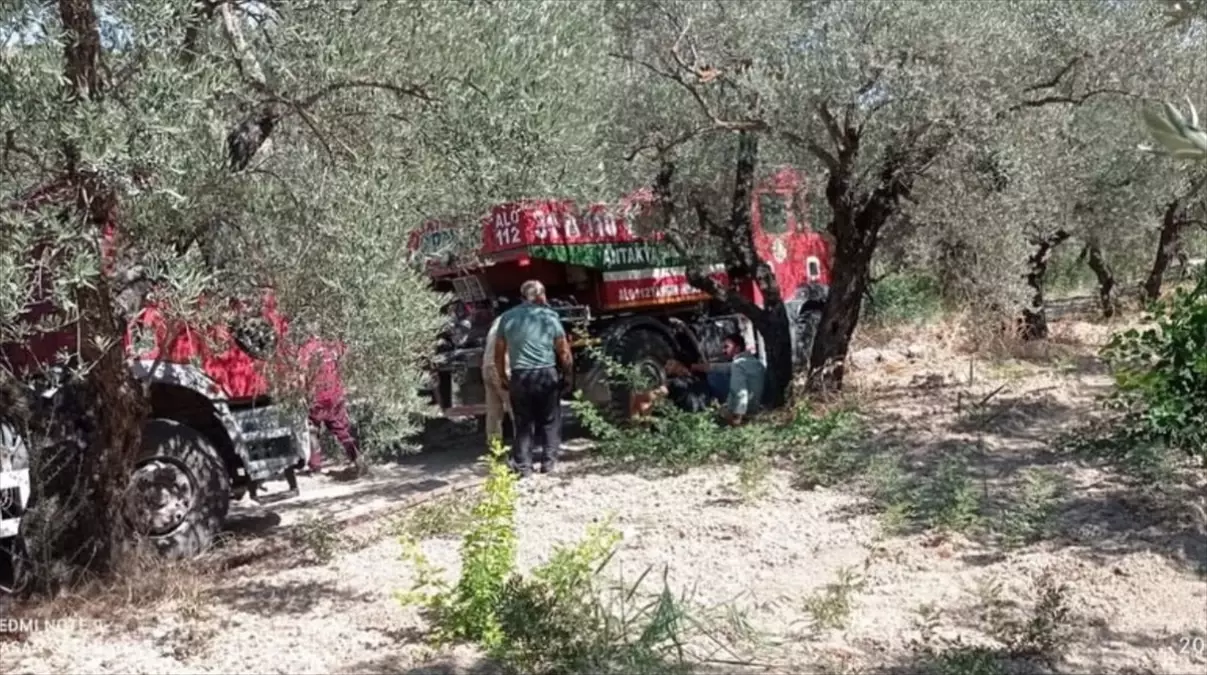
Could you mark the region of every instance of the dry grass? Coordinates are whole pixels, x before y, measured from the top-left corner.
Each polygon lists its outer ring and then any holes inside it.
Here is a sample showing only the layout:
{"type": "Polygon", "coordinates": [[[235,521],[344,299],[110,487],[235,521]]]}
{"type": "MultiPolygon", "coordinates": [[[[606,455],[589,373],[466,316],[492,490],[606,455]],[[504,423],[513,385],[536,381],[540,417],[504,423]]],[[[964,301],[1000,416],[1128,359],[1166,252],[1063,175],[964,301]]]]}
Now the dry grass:
{"type": "Polygon", "coordinates": [[[141,612],[170,604],[185,618],[204,618],[207,614],[205,599],[206,589],[212,586],[221,568],[219,559],[211,555],[183,561],[167,561],[152,551],[139,550],[129,552],[111,578],[87,580],[72,588],[62,589],[56,597],[42,597],[13,607],[14,616],[31,619],[49,619],[69,616],[104,620],[109,623],[119,624],[126,620],[132,611],[141,612]]]}

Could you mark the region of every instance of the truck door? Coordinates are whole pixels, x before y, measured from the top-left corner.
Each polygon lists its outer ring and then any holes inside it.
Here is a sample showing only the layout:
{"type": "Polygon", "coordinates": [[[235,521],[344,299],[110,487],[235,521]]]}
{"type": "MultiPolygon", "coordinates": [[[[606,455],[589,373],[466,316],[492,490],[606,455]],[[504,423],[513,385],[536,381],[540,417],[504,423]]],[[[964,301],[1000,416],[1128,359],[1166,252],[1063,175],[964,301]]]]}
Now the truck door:
{"type": "Polygon", "coordinates": [[[780,292],[785,301],[791,299],[798,288],[806,282],[807,270],[805,245],[800,236],[791,193],[786,194],[771,190],[756,190],[752,212],[752,225],[756,251],[760,258],[770,266],[777,280],[780,292]]]}

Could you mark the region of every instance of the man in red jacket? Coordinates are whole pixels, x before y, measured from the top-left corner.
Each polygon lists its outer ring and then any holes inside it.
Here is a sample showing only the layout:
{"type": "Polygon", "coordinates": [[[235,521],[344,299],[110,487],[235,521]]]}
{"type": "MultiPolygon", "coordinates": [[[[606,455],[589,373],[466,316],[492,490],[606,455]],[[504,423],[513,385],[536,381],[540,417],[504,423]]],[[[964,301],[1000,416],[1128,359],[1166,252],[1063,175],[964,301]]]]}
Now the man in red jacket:
{"type": "MultiPolygon", "coordinates": [[[[339,370],[339,362],[345,351],[344,344],[336,342],[324,342],[313,336],[299,349],[299,358],[309,377],[312,395],[309,417],[310,423],[317,429],[326,429],[337,439],[358,474],[363,473],[363,467],[359,460],[359,446],[352,432],[347,407],[346,394],[339,370]]],[[[310,455],[309,469],[316,473],[322,470],[322,453],[316,441],[310,455]]]]}

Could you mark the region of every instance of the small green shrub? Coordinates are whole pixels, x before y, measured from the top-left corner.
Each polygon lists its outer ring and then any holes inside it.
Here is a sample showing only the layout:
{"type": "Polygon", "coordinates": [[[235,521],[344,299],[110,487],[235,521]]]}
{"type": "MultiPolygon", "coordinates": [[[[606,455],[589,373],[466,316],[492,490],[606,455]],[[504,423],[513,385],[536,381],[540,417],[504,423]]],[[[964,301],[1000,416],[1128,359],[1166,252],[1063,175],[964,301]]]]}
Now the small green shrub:
{"type": "Polygon", "coordinates": [[[690,672],[683,646],[686,629],[694,625],[684,612],[684,604],[670,592],[664,576],[662,593],[648,601],[640,593],[645,573],[633,584],[618,589],[603,587],[597,579],[613,553],[620,536],[606,522],[592,527],[580,543],[557,548],[547,562],[524,575],[515,570],[515,478],[504,462],[502,446],[495,442],[490,460],[490,472],[461,550],[462,573],[454,586],[444,579],[443,571],[431,565],[413,539],[404,540],[404,557],[416,568],[413,588],[399,597],[404,603],[420,605],[432,627],[431,639],[438,645],[462,642],[477,645],[506,671],[517,673],[646,673],[652,675],[690,672]]]}
{"type": "Polygon", "coordinates": [[[845,627],[853,607],[853,596],[864,587],[865,581],[851,568],[843,568],[838,572],[837,579],[806,600],[805,611],[811,616],[811,629],[818,631],[828,629],[840,629],[845,627]]]}
{"type": "Polygon", "coordinates": [[[1035,579],[1038,593],[1034,604],[1024,613],[1002,597],[1002,586],[995,580],[983,580],[977,590],[981,605],[980,620],[984,631],[998,642],[1000,646],[970,645],[960,639],[945,641],[936,637],[936,628],[940,620],[941,613],[931,608],[924,609],[920,627],[921,639],[913,643],[913,648],[920,658],[918,671],[932,675],[1002,675],[1019,670],[1014,663],[1040,661],[1051,665],[1059,658],[1069,643],[1071,612],[1067,604],[1067,588],[1047,572],[1035,579]]]}
{"type": "Polygon", "coordinates": [[[883,525],[889,533],[900,533],[913,529],[935,529],[954,532],[968,532],[977,530],[983,523],[984,495],[973,481],[968,460],[963,454],[945,456],[935,468],[922,475],[908,471],[899,459],[889,456],[880,456],[868,463],[865,470],[869,496],[880,510],[883,525]]]}
{"type": "Polygon", "coordinates": [[[434,638],[437,643],[470,642],[479,644],[488,650],[498,649],[504,640],[504,627],[499,618],[499,598],[515,565],[516,543],[514,518],[516,498],[516,477],[505,462],[503,445],[497,440],[492,444],[488,479],[484,483],[482,499],[472,510],[473,522],[461,546],[462,571],[457,584],[450,589],[442,577],[442,571],[430,565],[413,539],[404,540],[404,557],[410,560],[416,569],[416,581],[411,591],[402,597],[404,602],[418,604],[426,609],[434,627],[434,638]]]}
{"type": "Polygon", "coordinates": [[[766,492],[766,486],[773,467],[771,456],[760,448],[748,453],[739,461],[737,483],[737,490],[742,499],[749,502],[758,501],[766,492]]]}
{"type": "Polygon", "coordinates": [[[304,548],[319,562],[326,563],[333,559],[340,545],[340,539],[337,526],[334,520],[329,517],[319,517],[308,515],[298,525],[293,534],[293,539],[296,544],[304,548]]]}
{"type": "Polygon", "coordinates": [[[1050,537],[1055,531],[1055,518],[1067,489],[1063,477],[1052,471],[1031,467],[1024,470],[1022,487],[1019,497],[1014,504],[1003,513],[1000,528],[1004,544],[1008,546],[1018,546],[1028,544],[1050,537]]]}
{"type": "Polygon", "coordinates": [[[932,480],[924,482],[918,491],[918,512],[927,527],[950,531],[964,532],[978,527],[981,521],[982,493],[972,481],[968,459],[958,455],[945,457],[939,464],[932,480]]]}
{"type": "MultiPolygon", "coordinates": [[[[1193,290],[1178,289],[1168,301],[1155,303],[1151,309],[1153,327],[1142,331],[1134,329],[1116,334],[1102,352],[1112,368],[1116,390],[1107,403],[1123,413],[1118,430],[1126,440],[1141,446],[1157,443],[1202,459],[1207,455],[1207,350],[1207,275],[1201,274],[1193,290]]],[[[1140,467],[1154,462],[1141,460],[1140,467]]]]}
{"type": "Polygon", "coordinates": [[[838,411],[819,417],[802,408],[796,411],[790,422],[781,429],[779,441],[792,455],[795,471],[795,482],[801,489],[812,489],[818,486],[831,486],[850,479],[866,469],[868,461],[860,452],[863,439],[857,417],[849,411],[838,411]]]}

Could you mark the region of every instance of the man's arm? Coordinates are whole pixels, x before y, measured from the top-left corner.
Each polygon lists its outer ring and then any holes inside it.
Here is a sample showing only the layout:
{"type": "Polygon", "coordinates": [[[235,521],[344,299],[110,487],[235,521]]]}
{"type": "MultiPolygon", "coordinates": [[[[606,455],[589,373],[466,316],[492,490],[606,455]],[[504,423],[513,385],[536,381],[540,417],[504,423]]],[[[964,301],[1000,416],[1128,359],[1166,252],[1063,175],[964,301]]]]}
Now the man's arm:
{"type": "Polygon", "coordinates": [[[501,331],[496,336],[494,348],[494,364],[501,385],[504,390],[509,389],[509,378],[507,373],[508,361],[508,346],[506,340],[501,331]]]}
{"type": "Polygon", "coordinates": [[[549,319],[552,323],[554,331],[554,351],[563,376],[568,377],[573,374],[573,357],[569,339],[562,324],[559,316],[553,310],[549,310],[549,319]]]}
{"type": "Polygon", "coordinates": [[[554,347],[557,360],[563,374],[568,375],[573,374],[573,358],[570,343],[564,332],[560,337],[554,339],[554,347]]]}

